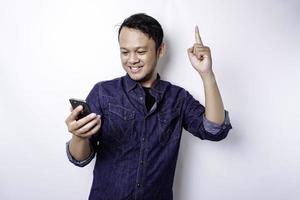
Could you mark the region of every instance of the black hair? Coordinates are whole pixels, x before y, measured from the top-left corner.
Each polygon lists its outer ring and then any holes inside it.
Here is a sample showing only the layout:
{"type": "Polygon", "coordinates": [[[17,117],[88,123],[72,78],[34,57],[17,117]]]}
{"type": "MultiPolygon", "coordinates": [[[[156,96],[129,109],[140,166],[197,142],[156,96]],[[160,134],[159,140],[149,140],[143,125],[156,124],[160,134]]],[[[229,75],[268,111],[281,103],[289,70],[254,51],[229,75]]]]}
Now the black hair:
{"type": "Polygon", "coordinates": [[[162,43],[163,39],[163,32],[162,28],[160,24],[157,20],[150,16],[144,13],[138,13],[133,15],[132,15],[124,20],[120,27],[118,31],[118,38],[119,38],[121,30],[124,27],[135,29],[140,31],[147,35],[147,36],[155,41],[156,48],[156,52],[158,50],[162,43]]]}

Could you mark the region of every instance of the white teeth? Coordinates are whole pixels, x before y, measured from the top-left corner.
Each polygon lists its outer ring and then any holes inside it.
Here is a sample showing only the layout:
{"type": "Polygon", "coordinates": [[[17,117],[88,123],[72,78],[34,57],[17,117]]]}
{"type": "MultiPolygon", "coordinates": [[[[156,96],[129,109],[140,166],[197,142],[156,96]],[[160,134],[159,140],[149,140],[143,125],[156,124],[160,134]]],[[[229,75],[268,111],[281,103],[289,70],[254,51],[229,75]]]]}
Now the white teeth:
{"type": "Polygon", "coordinates": [[[143,66],[133,66],[135,67],[131,66],[129,67],[132,73],[136,73],[140,71],[142,67],[143,66]]]}

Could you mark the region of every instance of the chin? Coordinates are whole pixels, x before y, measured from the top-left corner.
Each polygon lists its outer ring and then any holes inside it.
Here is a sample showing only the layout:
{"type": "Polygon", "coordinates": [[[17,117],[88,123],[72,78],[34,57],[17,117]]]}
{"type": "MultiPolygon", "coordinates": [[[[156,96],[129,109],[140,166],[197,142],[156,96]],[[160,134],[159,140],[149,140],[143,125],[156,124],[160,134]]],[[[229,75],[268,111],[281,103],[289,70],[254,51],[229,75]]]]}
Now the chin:
{"type": "Polygon", "coordinates": [[[143,82],[147,82],[147,81],[151,80],[154,72],[147,72],[143,71],[146,69],[143,69],[137,73],[133,73],[130,69],[126,68],[125,69],[125,70],[131,79],[135,81],[143,83],[143,82]]]}
{"type": "Polygon", "coordinates": [[[133,74],[129,72],[127,72],[131,79],[132,79],[139,82],[144,80],[145,78],[146,80],[146,76],[141,74],[142,75],[138,74],[133,74]]]}

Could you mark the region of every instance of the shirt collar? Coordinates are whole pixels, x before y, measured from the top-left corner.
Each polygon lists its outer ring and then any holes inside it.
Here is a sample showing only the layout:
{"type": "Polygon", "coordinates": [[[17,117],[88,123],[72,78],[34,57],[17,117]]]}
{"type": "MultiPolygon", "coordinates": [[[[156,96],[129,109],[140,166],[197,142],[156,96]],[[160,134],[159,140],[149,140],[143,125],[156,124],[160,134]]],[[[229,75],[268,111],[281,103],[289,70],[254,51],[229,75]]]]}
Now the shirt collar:
{"type": "MultiPolygon", "coordinates": [[[[157,77],[151,89],[159,93],[163,94],[167,88],[168,84],[168,82],[162,81],[159,74],[157,74],[157,77]]],[[[127,73],[124,78],[125,80],[125,88],[127,92],[128,92],[132,90],[139,85],[139,83],[130,78],[130,77],[127,73]]]]}

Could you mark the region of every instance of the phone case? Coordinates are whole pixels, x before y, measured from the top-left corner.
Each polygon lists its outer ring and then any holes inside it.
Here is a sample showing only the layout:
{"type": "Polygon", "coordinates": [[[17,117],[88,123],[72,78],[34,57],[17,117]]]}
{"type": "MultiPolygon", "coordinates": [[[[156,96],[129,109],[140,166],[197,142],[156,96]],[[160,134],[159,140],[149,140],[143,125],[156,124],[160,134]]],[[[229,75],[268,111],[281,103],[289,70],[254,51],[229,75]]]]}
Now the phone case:
{"type": "Polygon", "coordinates": [[[80,119],[90,114],[91,112],[91,110],[89,106],[86,102],[86,101],[79,99],[72,98],[70,99],[69,100],[71,104],[73,109],[74,109],[78,106],[80,105],[83,106],[83,109],[79,114],[77,119],[80,119]]]}

